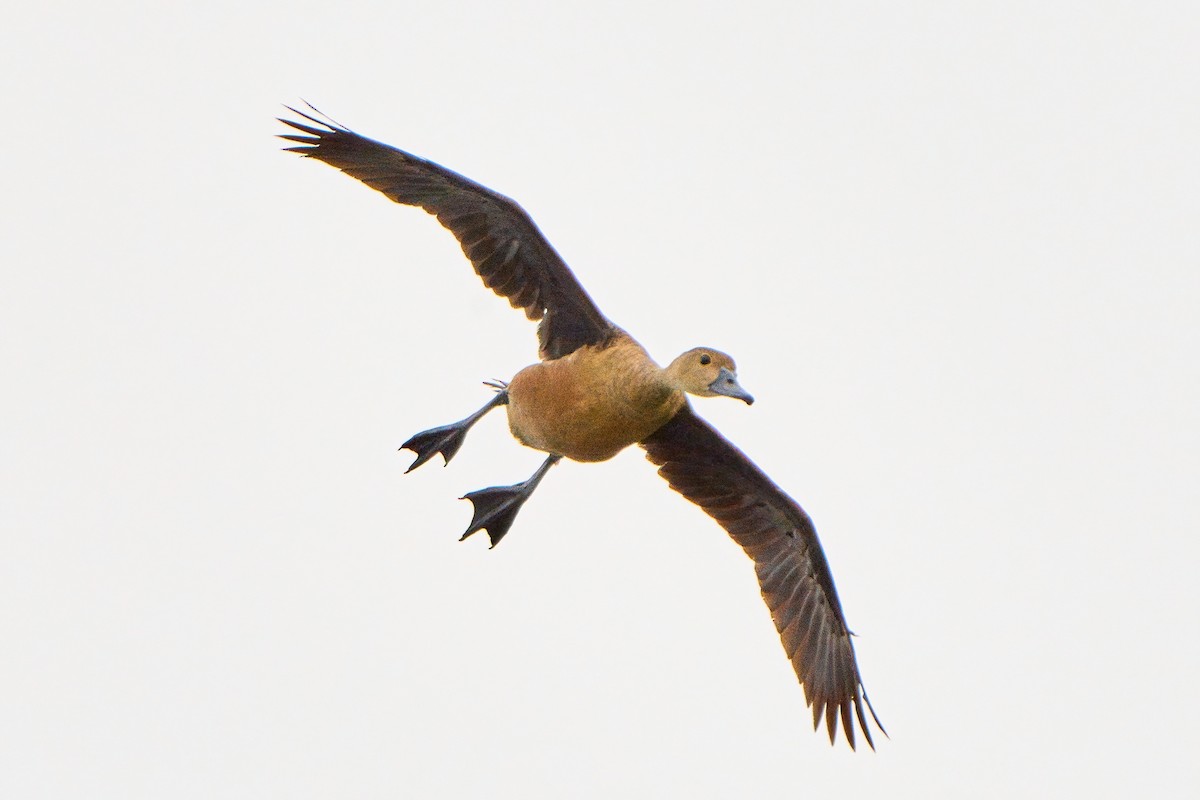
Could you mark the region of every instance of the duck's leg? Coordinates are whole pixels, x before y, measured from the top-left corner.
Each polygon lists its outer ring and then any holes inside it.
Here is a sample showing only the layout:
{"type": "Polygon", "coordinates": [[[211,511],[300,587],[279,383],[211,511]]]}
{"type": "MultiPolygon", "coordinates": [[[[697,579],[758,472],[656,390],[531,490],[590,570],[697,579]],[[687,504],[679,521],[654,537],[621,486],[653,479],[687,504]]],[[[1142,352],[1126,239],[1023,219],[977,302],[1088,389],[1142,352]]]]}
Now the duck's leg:
{"type": "Polygon", "coordinates": [[[413,436],[400,447],[417,453],[417,457],[407,470],[406,474],[427,462],[436,454],[441,453],[446,465],[462,446],[466,434],[470,427],[492,409],[508,402],[507,391],[503,383],[488,383],[498,390],[496,396],[480,409],[468,417],[458,422],[424,431],[413,436]]]}
{"type": "Polygon", "coordinates": [[[473,518],[467,530],[459,540],[463,540],[482,529],[486,529],[491,543],[491,547],[495,547],[511,526],[519,510],[532,493],[551,466],[558,462],[563,456],[551,453],[533,475],[525,481],[511,486],[488,488],[469,493],[462,498],[472,501],[474,509],[473,518]]]}

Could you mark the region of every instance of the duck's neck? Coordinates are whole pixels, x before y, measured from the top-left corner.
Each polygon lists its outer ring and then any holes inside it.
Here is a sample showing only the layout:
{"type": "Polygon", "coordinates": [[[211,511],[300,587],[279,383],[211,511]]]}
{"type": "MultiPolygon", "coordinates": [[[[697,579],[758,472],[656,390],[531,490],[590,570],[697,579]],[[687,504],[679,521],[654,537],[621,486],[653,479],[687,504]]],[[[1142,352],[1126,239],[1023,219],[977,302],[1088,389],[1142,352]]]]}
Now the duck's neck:
{"type": "Polygon", "coordinates": [[[684,395],[672,370],[659,367],[638,343],[629,338],[623,345],[624,352],[614,353],[605,370],[608,413],[613,415],[613,424],[622,424],[638,432],[639,439],[651,433],[674,416],[684,404],[684,395]]]}

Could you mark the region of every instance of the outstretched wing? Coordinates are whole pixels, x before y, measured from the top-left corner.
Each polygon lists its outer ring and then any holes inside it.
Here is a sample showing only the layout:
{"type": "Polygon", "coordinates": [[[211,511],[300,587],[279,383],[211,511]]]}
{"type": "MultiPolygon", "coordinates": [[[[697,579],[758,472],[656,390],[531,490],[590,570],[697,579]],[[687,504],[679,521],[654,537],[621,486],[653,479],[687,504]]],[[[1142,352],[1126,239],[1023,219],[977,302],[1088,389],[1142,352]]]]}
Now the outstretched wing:
{"type": "Polygon", "coordinates": [[[418,206],[435,216],[457,239],[485,285],[523,311],[530,320],[542,320],[538,330],[541,358],[559,358],[583,346],[604,344],[618,331],[596,307],[572,273],[526,213],[516,202],[441,166],[346,129],[330,120],[326,121],[288,107],[309,123],[279,118],[282,122],[306,135],[287,134],[280,137],[302,145],[285,148],[336,167],[400,204],[418,206]]]}
{"type": "Polygon", "coordinates": [[[879,728],[884,730],[870,705],[858,670],[854,649],[829,568],[810,517],[741,452],[685,405],[670,421],[640,444],[672,488],[712,516],[753,559],[763,595],[812,710],[815,728],[824,714],[831,742],[835,741],[839,711],[848,744],[856,746],[852,710],[869,745],[874,748],[864,711],[864,704],[879,728]]]}

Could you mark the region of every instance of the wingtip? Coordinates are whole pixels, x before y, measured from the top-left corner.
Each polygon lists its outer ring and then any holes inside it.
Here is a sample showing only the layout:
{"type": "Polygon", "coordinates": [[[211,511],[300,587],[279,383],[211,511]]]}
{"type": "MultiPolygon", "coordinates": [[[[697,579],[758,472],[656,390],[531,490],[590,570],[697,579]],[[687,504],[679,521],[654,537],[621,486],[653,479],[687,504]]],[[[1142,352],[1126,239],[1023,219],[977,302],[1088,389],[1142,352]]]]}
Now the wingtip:
{"type": "MultiPolygon", "coordinates": [[[[871,730],[863,710],[864,704],[877,728],[885,737],[890,739],[889,735],[880,721],[867,696],[864,688],[859,684],[859,697],[854,698],[854,709],[858,724],[869,747],[874,753],[876,749],[871,730]]],[[[852,749],[855,749],[853,724],[849,717],[849,707],[844,708],[843,725],[846,730],[848,740],[852,749]]]]}
{"type": "MultiPolygon", "coordinates": [[[[825,714],[827,731],[832,745],[836,743],[838,724],[837,725],[838,713],[838,706],[830,702],[826,707],[825,714]]],[[[853,750],[853,742],[851,746],[853,750]]]]}
{"type": "Polygon", "coordinates": [[[876,725],[886,738],[890,739],[890,736],[874,710],[864,689],[862,690],[862,698],[868,709],[876,725]]]}
{"type": "Polygon", "coordinates": [[[821,727],[822,717],[824,717],[831,746],[836,746],[839,714],[840,709],[841,728],[847,743],[852,751],[857,752],[857,735],[854,723],[855,718],[869,748],[874,752],[876,748],[869,723],[863,709],[864,704],[878,730],[888,739],[890,737],[874,710],[860,684],[860,692],[851,700],[847,700],[841,705],[816,699],[808,699],[813,713],[813,730],[818,731],[821,727]],[[854,709],[851,717],[851,703],[854,709]]]}
{"type": "MultiPolygon", "coordinates": [[[[301,99],[302,103],[310,109],[312,114],[286,104],[282,106],[294,114],[325,128],[329,131],[349,131],[349,129],[305,100],[301,99]]],[[[283,118],[276,118],[286,124],[305,129],[299,124],[283,118]]]]}

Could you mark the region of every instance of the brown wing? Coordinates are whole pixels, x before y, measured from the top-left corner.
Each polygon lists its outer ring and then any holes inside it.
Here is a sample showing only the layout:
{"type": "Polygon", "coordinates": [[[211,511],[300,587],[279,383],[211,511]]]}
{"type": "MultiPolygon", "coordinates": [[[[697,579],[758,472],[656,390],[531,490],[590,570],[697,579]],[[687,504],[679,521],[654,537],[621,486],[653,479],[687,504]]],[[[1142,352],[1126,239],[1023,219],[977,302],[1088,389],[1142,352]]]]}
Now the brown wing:
{"type": "Polygon", "coordinates": [[[854,649],[829,568],[811,520],[805,512],[742,453],[685,405],[673,419],[640,444],[672,488],[712,516],[753,559],[763,595],[812,710],[815,728],[824,712],[831,742],[835,741],[839,711],[848,744],[856,747],[851,707],[870,747],[874,748],[864,711],[864,704],[879,728],[884,730],[870,705],[858,671],[854,649]]]}
{"type": "Polygon", "coordinates": [[[336,167],[400,204],[418,206],[435,216],[455,236],[485,284],[514,307],[523,309],[530,320],[539,320],[539,342],[542,359],[561,357],[582,346],[606,343],[618,330],[601,314],[567,266],[543,236],[526,212],[514,201],[441,166],[289,107],[313,125],[285,119],[278,120],[307,135],[286,134],[280,137],[303,145],[285,148],[336,167]]]}

